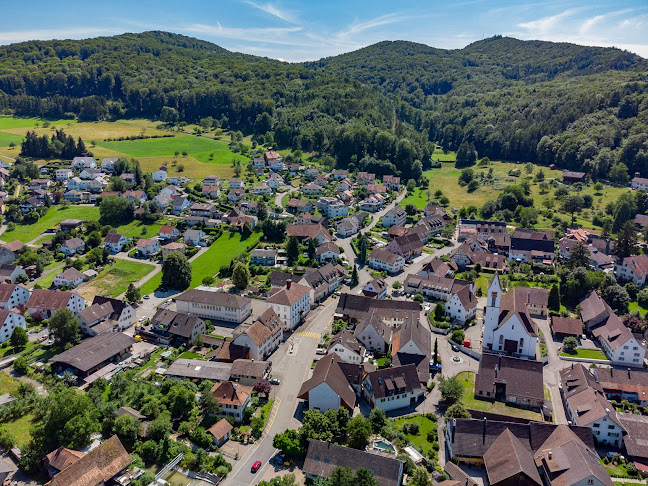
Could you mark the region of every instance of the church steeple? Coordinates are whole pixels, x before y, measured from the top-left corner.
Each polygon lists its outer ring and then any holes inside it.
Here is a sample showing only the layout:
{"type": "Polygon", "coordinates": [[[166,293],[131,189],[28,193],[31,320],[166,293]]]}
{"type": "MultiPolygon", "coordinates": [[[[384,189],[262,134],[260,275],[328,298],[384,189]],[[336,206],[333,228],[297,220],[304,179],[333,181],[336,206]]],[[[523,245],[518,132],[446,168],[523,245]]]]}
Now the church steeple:
{"type": "Polygon", "coordinates": [[[483,343],[485,349],[492,349],[493,343],[493,333],[498,328],[499,322],[499,317],[501,304],[502,290],[498,274],[496,273],[488,288],[486,312],[484,318],[484,328],[483,343]]]}

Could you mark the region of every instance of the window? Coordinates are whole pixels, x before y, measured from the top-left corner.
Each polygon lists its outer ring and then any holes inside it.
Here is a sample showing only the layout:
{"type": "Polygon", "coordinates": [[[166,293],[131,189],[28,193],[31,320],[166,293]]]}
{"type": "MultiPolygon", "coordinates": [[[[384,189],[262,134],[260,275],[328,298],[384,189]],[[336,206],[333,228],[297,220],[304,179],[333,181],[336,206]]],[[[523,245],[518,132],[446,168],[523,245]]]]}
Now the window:
{"type": "Polygon", "coordinates": [[[592,485],[594,481],[592,480],[594,479],[588,479],[588,484],[591,485],[592,485]]]}
{"type": "Polygon", "coordinates": [[[524,346],[524,338],[520,338],[519,346],[522,347],[524,346]]]}
{"type": "Polygon", "coordinates": [[[613,429],[616,427],[613,425],[608,425],[608,429],[613,429]]]}
{"type": "Polygon", "coordinates": [[[500,335],[499,338],[499,343],[502,344],[503,342],[503,335],[500,335]]]}
{"type": "Polygon", "coordinates": [[[595,424],[594,422],[593,427],[597,428],[600,427],[600,424],[596,423],[595,424]]]}

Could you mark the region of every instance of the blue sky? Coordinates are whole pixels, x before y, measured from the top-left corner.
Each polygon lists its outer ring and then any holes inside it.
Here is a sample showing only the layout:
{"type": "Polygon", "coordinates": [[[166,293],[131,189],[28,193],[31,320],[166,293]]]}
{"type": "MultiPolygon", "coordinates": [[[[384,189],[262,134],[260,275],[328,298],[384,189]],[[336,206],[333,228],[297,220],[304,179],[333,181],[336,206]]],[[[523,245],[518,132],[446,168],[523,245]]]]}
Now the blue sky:
{"type": "Polygon", "coordinates": [[[461,48],[474,41],[497,34],[524,39],[535,39],[624,48],[648,58],[648,0],[589,1],[435,0],[390,1],[382,0],[219,0],[151,1],[147,0],[71,1],[32,0],[27,4],[0,0],[0,45],[34,39],[83,38],[151,30],[162,30],[185,34],[210,41],[231,50],[291,61],[312,60],[353,50],[384,40],[408,40],[442,48],[461,48]]]}

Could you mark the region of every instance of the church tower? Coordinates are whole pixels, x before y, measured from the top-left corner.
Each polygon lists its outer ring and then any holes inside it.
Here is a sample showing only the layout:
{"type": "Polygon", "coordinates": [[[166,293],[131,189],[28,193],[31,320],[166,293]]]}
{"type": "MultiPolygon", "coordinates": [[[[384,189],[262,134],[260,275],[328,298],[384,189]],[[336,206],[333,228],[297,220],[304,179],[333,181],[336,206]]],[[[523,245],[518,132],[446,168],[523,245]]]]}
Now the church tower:
{"type": "Polygon", "coordinates": [[[502,290],[497,272],[488,288],[486,310],[484,318],[484,330],[483,343],[484,349],[493,349],[493,332],[498,328],[502,293],[502,290]]]}

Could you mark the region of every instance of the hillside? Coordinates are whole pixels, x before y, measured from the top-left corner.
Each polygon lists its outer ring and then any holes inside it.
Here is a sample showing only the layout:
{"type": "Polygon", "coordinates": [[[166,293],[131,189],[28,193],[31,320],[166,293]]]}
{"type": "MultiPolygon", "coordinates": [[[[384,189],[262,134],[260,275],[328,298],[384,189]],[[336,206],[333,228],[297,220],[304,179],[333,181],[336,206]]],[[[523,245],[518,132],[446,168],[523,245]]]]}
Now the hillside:
{"type": "Polygon", "coordinates": [[[299,65],[229,51],[208,42],[165,32],[149,32],[75,41],[35,41],[0,47],[0,111],[22,115],[89,120],[135,117],[192,122],[211,115],[219,126],[253,134],[278,145],[331,154],[341,167],[350,164],[379,171],[400,170],[404,176],[417,176],[421,168],[412,166],[417,158],[427,165],[435,142],[450,150],[474,146],[480,157],[553,163],[566,168],[584,168],[597,176],[606,176],[611,165],[619,160],[648,176],[648,98],[646,94],[647,60],[622,50],[496,37],[480,41],[458,50],[445,50],[405,41],[383,42],[353,52],[299,65]]]}

